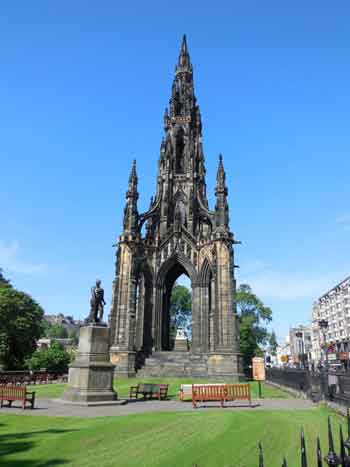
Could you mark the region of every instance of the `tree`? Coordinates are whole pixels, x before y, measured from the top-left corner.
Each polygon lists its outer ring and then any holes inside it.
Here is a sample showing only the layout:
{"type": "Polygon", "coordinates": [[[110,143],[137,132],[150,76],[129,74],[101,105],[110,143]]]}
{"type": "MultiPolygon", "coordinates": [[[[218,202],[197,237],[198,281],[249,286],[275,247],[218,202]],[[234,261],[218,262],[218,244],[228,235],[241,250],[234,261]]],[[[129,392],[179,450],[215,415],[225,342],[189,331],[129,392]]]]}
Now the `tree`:
{"type": "Polygon", "coordinates": [[[263,354],[262,353],[260,346],[266,344],[269,337],[269,333],[265,325],[272,321],[272,310],[264,305],[262,301],[253,293],[251,287],[246,284],[241,284],[236,293],[236,301],[240,324],[240,350],[242,355],[244,367],[247,368],[251,365],[251,361],[254,356],[263,354]]]}
{"type": "Polygon", "coordinates": [[[0,280],[0,365],[7,369],[12,369],[21,368],[26,357],[34,352],[36,348],[36,341],[40,338],[41,332],[41,321],[44,313],[42,308],[27,294],[17,290],[6,280],[0,280]]]}
{"type": "Polygon", "coordinates": [[[273,356],[276,356],[277,352],[278,343],[277,340],[276,335],[274,330],[273,329],[269,337],[269,343],[270,351],[273,356]]]}
{"type": "Polygon", "coordinates": [[[74,328],[69,331],[69,338],[73,340],[73,343],[75,346],[78,345],[79,341],[79,330],[74,328]]]}
{"type": "Polygon", "coordinates": [[[66,373],[71,359],[70,354],[64,350],[62,345],[56,341],[53,341],[50,347],[46,349],[38,349],[31,357],[26,360],[26,366],[31,370],[39,370],[44,368],[49,371],[60,373],[66,373]]]}
{"type": "Polygon", "coordinates": [[[67,328],[60,324],[56,323],[49,327],[47,333],[47,337],[52,338],[68,338],[68,332],[67,328]]]}
{"type": "Polygon", "coordinates": [[[170,300],[170,336],[172,341],[174,341],[176,334],[176,330],[179,328],[183,328],[189,337],[191,333],[191,321],[192,299],[191,293],[186,287],[181,285],[175,284],[173,288],[170,300]]]}
{"type": "Polygon", "coordinates": [[[10,283],[10,281],[4,277],[2,268],[0,268],[0,285],[9,285],[10,283]]]}

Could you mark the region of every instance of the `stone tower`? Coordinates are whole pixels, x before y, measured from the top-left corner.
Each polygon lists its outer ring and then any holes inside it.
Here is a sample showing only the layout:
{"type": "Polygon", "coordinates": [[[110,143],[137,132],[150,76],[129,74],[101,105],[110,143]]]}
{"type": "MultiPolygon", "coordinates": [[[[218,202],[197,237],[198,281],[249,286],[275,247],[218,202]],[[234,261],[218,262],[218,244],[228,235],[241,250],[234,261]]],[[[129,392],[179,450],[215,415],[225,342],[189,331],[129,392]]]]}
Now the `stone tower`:
{"type": "Polygon", "coordinates": [[[139,213],[137,208],[138,192],[138,182],[135,160],[132,165],[126,197],[123,232],[118,241],[115,279],[113,283],[113,298],[110,318],[111,332],[111,360],[116,366],[118,375],[133,376],[138,368],[156,355],[170,358],[169,321],[169,307],[172,288],[179,275],[185,274],[190,278],[192,289],[192,340],[189,354],[180,358],[187,360],[185,374],[195,376],[239,378],[240,370],[238,323],[234,299],[235,292],[233,244],[237,243],[229,229],[228,194],[222,155],[219,159],[215,192],[216,200],[215,210],[209,210],[206,192],[205,172],[205,161],[202,144],[202,126],[200,110],[194,94],[192,65],[184,36],[171,90],[171,97],[164,115],[164,136],[160,146],[156,195],[152,197],[148,212],[139,213]]]}

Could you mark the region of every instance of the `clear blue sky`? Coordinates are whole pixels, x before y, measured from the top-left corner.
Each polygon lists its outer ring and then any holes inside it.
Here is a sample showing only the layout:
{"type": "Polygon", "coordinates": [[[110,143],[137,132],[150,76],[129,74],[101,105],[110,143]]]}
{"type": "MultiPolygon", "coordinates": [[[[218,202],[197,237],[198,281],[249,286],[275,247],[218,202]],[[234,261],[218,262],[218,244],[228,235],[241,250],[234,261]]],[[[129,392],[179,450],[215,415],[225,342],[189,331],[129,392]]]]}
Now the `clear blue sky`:
{"type": "Polygon", "coordinates": [[[202,112],[208,188],[212,202],[218,153],[222,151],[228,178],[232,230],[243,243],[236,250],[238,282],[247,281],[273,310],[275,330],[282,338],[290,326],[308,320],[313,300],[350,273],[350,139],[350,2],[343,0],[337,2],[319,1],[171,2],[163,1],[146,2],[88,1],[32,2],[2,1],[0,20],[0,117],[1,199],[0,264],[15,286],[32,294],[49,313],[63,313],[83,317],[89,312],[89,290],[96,277],[101,277],[106,293],[109,311],[114,265],[113,244],[121,231],[125,192],[132,158],[137,158],[140,190],[139,210],[145,210],[154,191],[164,108],[167,104],[182,34],[186,32],[194,70],[196,93],[202,112]]]}

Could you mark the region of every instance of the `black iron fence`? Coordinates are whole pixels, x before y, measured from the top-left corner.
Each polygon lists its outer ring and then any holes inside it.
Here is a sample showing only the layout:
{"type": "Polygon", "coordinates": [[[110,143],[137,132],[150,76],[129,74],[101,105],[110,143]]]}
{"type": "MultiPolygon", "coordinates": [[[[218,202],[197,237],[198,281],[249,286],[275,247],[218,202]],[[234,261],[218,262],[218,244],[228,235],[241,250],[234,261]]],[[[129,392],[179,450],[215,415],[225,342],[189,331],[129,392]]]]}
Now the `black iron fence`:
{"type": "Polygon", "coordinates": [[[323,399],[333,401],[347,407],[350,406],[350,372],[328,372],[324,370],[317,372],[306,371],[308,370],[271,368],[267,370],[267,381],[283,386],[302,393],[309,398],[315,401],[323,399]]]}
{"type": "MultiPolygon", "coordinates": [[[[328,419],[328,453],[324,456],[322,455],[320,439],[318,436],[317,439],[316,451],[317,457],[317,467],[323,467],[323,465],[349,467],[350,465],[350,423],[349,410],[347,410],[347,439],[344,441],[342,426],[339,426],[339,431],[340,445],[338,451],[335,447],[330,417],[328,419]]],[[[300,467],[309,467],[305,438],[303,430],[301,430],[300,443],[300,467]]],[[[264,460],[264,454],[262,446],[260,442],[258,446],[259,450],[259,456],[258,467],[265,467],[264,460]]],[[[281,466],[284,467],[288,467],[287,459],[283,458],[281,466]]]]}

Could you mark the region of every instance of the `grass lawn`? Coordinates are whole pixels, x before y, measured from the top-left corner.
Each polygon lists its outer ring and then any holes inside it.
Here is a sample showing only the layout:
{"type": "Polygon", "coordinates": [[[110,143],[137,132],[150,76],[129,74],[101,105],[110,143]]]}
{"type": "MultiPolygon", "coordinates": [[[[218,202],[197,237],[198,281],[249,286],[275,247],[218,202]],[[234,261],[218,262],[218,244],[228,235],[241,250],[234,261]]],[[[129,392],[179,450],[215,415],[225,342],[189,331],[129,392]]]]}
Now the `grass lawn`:
{"type": "MultiPolygon", "coordinates": [[[[128,397],[130,386],[135,385],[139,382],[169,383],[169,394],[170,398],[175,398],[182,383],[203,382],[208,383],[208,380],[194,380],[190,378],[142,378],[144,379],[136,378],[131,379],[123,378],[117,378],[114,383],[116,389],[119,397],[124,398],[128,397]]],[[[59,398],[64,390],[65,384],[55,384],[29,386],[30,390],[34,390],[36,393],[36,397],[49,398],[59,398]]],[[[274,387],[263,384],[262,387],[262,393],[264,398],[289,398],[288,394],[274,387]]],[[[252,395],[254,399],[258,397],[258,384],[255,382],[251,382],[252,395]]]]}
{"type": "MultiPolygon", "coordinates": [[[[326,454],[327,415],[330,413],[324,408],[315,408],[308,411],[228,411],[217,409],[199,410],[195,412],[167,413],[149,413],[119,417],[93,418],[71,418],[22,415],[0,415],[0,465],[4,467],[47,467],[51,466],[80,467],[191,467],[196,463],[201,467],[254,467],[258,465],[257,444],[259,440],[263,443],[266,466],[277,467],[281,465],[281,457],[285,455],[290,466],[299,466],[299,439],[300,427],[304,427],[307,446],[309,465],[315,465],[315,450],[317,433],[321,435],[323,454],[326,454]]],[[[338,425],[340,421],[345,425],[345,420],[332,413],[336,446],[338,446],[338,425]]]]}

